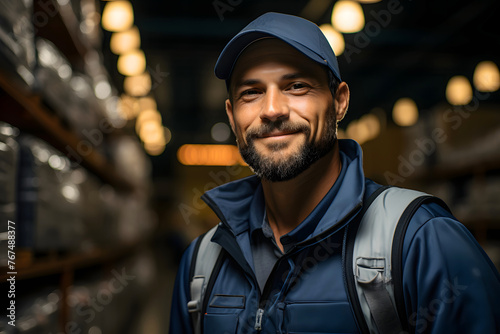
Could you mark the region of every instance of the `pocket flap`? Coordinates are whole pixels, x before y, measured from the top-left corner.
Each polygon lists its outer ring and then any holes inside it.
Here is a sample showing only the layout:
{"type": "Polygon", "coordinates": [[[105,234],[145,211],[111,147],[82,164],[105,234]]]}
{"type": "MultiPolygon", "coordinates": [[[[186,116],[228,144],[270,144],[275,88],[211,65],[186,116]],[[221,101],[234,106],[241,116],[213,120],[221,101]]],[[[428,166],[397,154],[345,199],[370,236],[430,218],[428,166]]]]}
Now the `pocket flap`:
{"type": "Polygon", "coordinates": [[[212,299],[209,306],[211,307],[222,308],[235,308],[244,309],[245,305],[245,296],[241,295],[233,295],[215,294],[212,299]]]}

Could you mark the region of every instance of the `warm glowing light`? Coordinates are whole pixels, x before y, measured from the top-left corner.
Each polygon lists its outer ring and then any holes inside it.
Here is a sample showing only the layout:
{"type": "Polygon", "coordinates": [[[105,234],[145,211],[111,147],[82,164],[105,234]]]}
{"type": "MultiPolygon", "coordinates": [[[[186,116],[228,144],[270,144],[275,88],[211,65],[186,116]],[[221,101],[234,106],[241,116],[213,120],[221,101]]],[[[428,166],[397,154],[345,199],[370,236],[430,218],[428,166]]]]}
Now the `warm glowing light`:
{"type": "Polygon", "coordinates": [[[331,21],[334,28],[339,31],[345,33],[354,33],[359,31],[363,29],[365,22],[364,14],[362,8],[360,4],[354,1],[346,0],[341,0],[336,2],[333,8],[331,21]]]}
{"type": "Polygon", "coordinates": [[[494,62],[490,61],[482,61],[476,66],[473,77],[473,81],[474,85],[478,91],[485,92],[494,92],[500,88],[500,74],[499,70],[497,66],[494,62]]]}
{"type": "Polygon", "coordinates": [[[138,99],[139,105],[140,110],[155,110],[157,109],[157,105],[155,100],[154,98],[150,96],[146,96],[138,99]]]}
{"type": "Polygon", "coordinates": [[[122,32],[116,32],[112,34],[110,41],[110,48],[112,52],[119,55],[138,48],[140,47],[140,36],[138,28],[135,26],[130,29],[122,32]]]}
{"type": "Polygon", "coordinates": [[[367,131],[367,140],[370,140],[376,138],[380,133],[380,131],[381,127],[379,118],[375,115],[370,113],[363,116],[359,121],[363,122],[366,127],[367,131]]]}
{"type": "Polygon", "coordinates": [[[327,39],[335,54],[337,56],[341,55],[344,51],[345,47],[345,42],[342,34],[335,30],[332,25],[328,24],[324,24],[319,27],[327,39]]]}
{"type": "Polygon", "coordinates": [[[143,73],[135,76],[130,76],[125,78],[123,84],[125,93],[131,96],[138,97],[147,95],[151,89],[151,77],[147,71],[143,73]]]}
{"type": "Polygon", "coordinates": [[[241,158],[238,148],[233,145],[208,145],[186,144],[181,146],[177,152],[177,157],[180,163],[187,165],[221,166],[229,166],[237,164],[246,165],[241,158]]]}
{"type": "Polygon", "coordinates": [[[145,142],[144,147],[147,153],[151,156],[155,156],[159,155],[164,152],[165,148],[166,145],[162,144],[146,144],[145,142]]]}
{"type": "Polygon", "coordinates": [[[140,128],[139,135],[140,139],[145,143],[152,144],[166,144],[164,133],[164,129],[162,125],[158,122],[154,120],[147,120],[142,123],[140,128]]]}
{"type": "Polygon", "coordinates": [[[139,135],[143,124],[144,123],[148,121],[153,121],[157,123],[157,124],[161,124],[162,121],[160,113],[156,110],[142,110],[137,117],[136,122],[136,133],[139,135]]]}
{"type": "Polygon", "coordinates": [[[128,1],[123,1],[118,1],[107,2],[103,10],[102,19],[102,25],[104,29],[115,32],[124,31],[128,29],[133,25],[134,17],[133,9],[131,3],[128,1]]]}
{"type": "Polygon", "coordinates": [[[470,83],[468,79],[464,76],[453,76],[449,81],[446,88],[446,97],[449,103],[453,105],[465,105],[471,102],[473,95],[472,88],[470,83]]]}
{"type": "Polygon", "coordinates": [[[169,128],[165,127],[164,128],[164,132],[165,144],[167,144],[171,141],[172,137],[172,134],[169,128]]]}
{"type": "Polygon", "coordinates": [[[370,134],[370,130],[368,126],[365,122],[360,119],[361,120],[356,120],[349,123],[347,127],[346,132],[347,137],[352,139],[358,142],[361,145],[371,138],[369,138],[370,134]]]}
{"type": "Polygon", "coordinates": [[[122,94],[118,102],[118,108],[117,108],[120,112],[121,115],[124,119],[129,120],[134,119],[138,115],[140,111],[139,106],[138,99],[127,95],[126,94],[122,94]]]}
{"type": "Polygon", "coordinates": [[[144,52],[141,50],[134,50],[127,53],[120,55],[118,59],[117,65],[118,71],[122,74],[126,76],[133,76],[138,75],[144,72],[146,67],[146,62],[144,52]]]}
{"type": "Polygon", "coordinates": [[[395,102],[393,109],[393,119],[396,124],[402,126],[409,126],[413,125],[417,122],[418,118],[418,109],[416,103],[412,99],[408,98],[402,98],[395,102]]]}

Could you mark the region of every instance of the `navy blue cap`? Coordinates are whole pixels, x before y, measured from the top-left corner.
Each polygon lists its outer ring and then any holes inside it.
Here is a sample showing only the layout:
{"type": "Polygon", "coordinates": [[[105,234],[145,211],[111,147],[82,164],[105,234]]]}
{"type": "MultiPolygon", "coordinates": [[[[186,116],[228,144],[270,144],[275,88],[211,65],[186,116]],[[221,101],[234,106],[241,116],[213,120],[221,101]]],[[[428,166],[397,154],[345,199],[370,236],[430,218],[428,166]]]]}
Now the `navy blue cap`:
{"type": "Polygon", "coordinates": [[[337,79],[341,82],[340,73],[336,57],[328,41],[318,26],[314,23],[305,19],[296,16],[278,13],[270,12],[260,16],[245,27],[225,46],[219,57],[215,66],[215,74],[219,79],[228,80],[230,77],[235,64],[242,51],[249,45],[260,38],[272,36],[279,39],[287,43],[311,59],[329,68],[337,79]]]}

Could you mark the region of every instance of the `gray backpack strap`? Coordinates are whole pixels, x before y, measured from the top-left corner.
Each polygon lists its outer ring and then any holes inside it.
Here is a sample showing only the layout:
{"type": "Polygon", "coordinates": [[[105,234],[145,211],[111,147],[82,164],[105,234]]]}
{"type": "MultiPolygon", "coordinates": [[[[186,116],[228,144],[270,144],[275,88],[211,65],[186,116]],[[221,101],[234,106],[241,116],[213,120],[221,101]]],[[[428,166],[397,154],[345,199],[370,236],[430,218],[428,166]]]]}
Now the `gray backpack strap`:
{"type": "Polygon", "coordinates": [[[362,217],[355,239],[352,260],[356,289],[361,308],[370,333],[397,334],[404,332],[396,307],[391,264],[392,255],[391,253],[395,231],[401,217],[410,203],[423,196],[428,197],[428,195],[421,192],[393,187],[390,187],[382,192],[373,202],[362,217]]]}
{"type": "Polygon", "coordinates": [[[191,314],[194,332],[196,334],[201,334],[203,305],[204,295],[213,270],[221,252],[221,246],[211,241],[211,240],[217,229],[218,224],[203,235],[199,237],[198,243],[196,244],[191,265],[191,272],[190,291],[191,299],[187,304],[189,313],[191,314]]]}

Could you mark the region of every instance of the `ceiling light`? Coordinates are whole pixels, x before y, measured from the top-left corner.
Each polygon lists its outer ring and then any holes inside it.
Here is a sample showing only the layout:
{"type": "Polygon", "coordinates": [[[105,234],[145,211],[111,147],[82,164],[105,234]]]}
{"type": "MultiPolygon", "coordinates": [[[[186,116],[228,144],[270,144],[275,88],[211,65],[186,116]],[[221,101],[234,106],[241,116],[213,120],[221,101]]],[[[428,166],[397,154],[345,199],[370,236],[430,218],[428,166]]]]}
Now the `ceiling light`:
{"type": "Polygon", "coordinates": [[[341,55],[344,51],[345,47],[345,42],[342,34],[335,30],[332,25],[328,24],[324,24],[319,27],[327,39],[335,54],[337,56],[341,55]]]}
{"type": "Polygon", "coordinates": [[[130,76],[125,78],[123,84],[125,93],[131,96],[139,97],[147,95],[151,89],[151,77],[147,71],[143,73],[135,76],[130,76]]]}
{"type": "Polygon", "coordinates": [[[157,106],[156,102],[154,98],[150,96],[146,96],[146,97],[139,98],[138,103],[139,101],[139,106],[140,110],[157,110],[157,106]]]}
{"type": "Polygon", "coordinates": [[[138,49],[140,46],[140,36],[138,28],[134,26],[126,31],[120,32],[116,32],[111,35],[110,44],[110,48],[112,52],[116,54],[120,54],[125,53],[131,50],[138,49]]]}
{"type": "Polygon", "coordinates": [[[393,119],[396,124],[400,126],[409,126],[413,125],[417,122],[418,118],[418,109],[416,103],[412,99],[408,98],[401,98],[397,100],[393,108],[393,119]]]}
{"type": "Polygon", "coordinates": [[[341,0],[336,2],[333,8],[332,15],[331,19],[333,27],[337,30],[344,33],[354,33],[359,31],[363,29],[365,22],[364,14],[362,8],[360,4],[356,2],[347,0],[341,0]]]}
{"type": "Polygon", "coordinates": [[[371,138],[370,137],[370,132],[369,125],[362,119],[358,119],[360,120],[355,120],[349,123],[346,130],[346,135],[350,138],[356,141],[361,145],[371,138]]]}
{"type": "Polygon", "coordinates": [[[170,129],[166,127],[164,127],[164,131],[165,143],[167,144],[171,141],[172,137],[172,134],[170,129]]]}
{"type": "Polygon", "coordinates": [[[470,83],[468,79],[464,76],[453,76],[449,81],[446,88],[446,97],[449,103],[453,105],[465,105],[471,102],[473,95],[472,88],[470,83]]]}
{"type": "Polygon", "coordinates": [[[140,111],[139,106],[138,99],[127,95],[126,94],[122,94],[118,102],[118,109],[123,117],[127,120],[135,119],[134,118],[138,115],[140,111]]]}
{"type": "Polygon", "coordinates": [[[379,135],[381,126],[379,118],[375,115],[370,113],[365,115],[361,118],[361,121],[365,124],[368,131],[367,137],[367,141],[375,138],[379,135]]]}
{"type": "Polygon", "coordinates": [[[145,124],[148,121],[153,121],[159,124],[161,124],[162,120],[161,115],[158,110],[142,110],[137,117],[136,122],[136,134],[140,134],[141,129],[144,122],[145,124]]]}
{"type": "Polygon", "coordinates": [[[144,143],[155,144],[166,144],[165,139],[163,126],[158,122],[154,120],[149,120],[142,123],[140,130],[138,134],[140,138],[144,143]]]}
{"type": "Polygon", "coordinates": [[[476,67],[473,77],[474,87],[475,85],[476,89],[482,92],[494,92],[500,88],[500,75],[499,70],[497,66],[494,62],[490,61],[481,61],[476,67]]]}
{"type": "Polygon", "coordinates": [[[124,31],[128,29],[133,25],[134,17],[133,9],[131,3],[128,1],[120,1],[115,1],[107,2],[103,10],[102,19],[102,25],[104,29],[115,32],[124,31]]]}
{"type": "Polygon", "coordinates": [[[118,71],[122,74],[126,76],[133,76],[138,75],[144,72],[146,67],[146,63],[145,56],[143,51],[137,49],[124,54],[120,55],[118,59],[117,64],[118,71]]]}
{"type": "Polygon", "coordinates": [[[148,155],[152,156],[156,156],[159,155],[164,152],[166,144],[149,144],[145,143],[144,146],[145,149],[148,155]]]}

